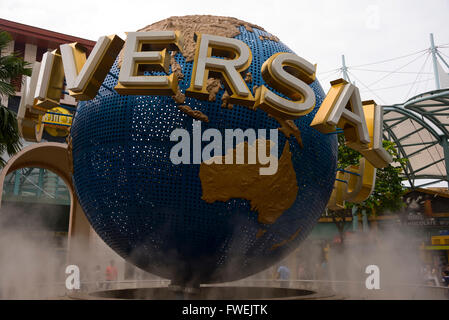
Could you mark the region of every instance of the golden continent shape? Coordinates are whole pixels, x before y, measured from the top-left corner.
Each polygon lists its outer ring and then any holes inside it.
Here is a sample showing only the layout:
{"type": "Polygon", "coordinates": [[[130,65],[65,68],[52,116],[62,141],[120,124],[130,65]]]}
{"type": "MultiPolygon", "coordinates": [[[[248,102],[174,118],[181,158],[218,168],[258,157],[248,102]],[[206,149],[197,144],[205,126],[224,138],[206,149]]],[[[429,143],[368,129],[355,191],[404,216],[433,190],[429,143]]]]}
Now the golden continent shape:
{"type": "MultiPolygon", "coordinates": [[[[252,164],[225,164],[225,156],[222,156],[222,164],[212,163],[209,164],[204,162],[200,165],[200,170],[199,175],[202,187],[202,199],[208,203],[219,201],[225,202],[232,198],[239,198],[249,200],[251,205],[251,210],[258,212],[258,222],[265,224],[273,224],[285,211],[291,207],[297,198],[298,188],[296,176],[291,159],[291,154],[288,140],[285,144],[283,151],[278,163],[278,169],[276,173],[272,175],[260,175],[259,168],[263,167],[260,163],[252,164]]],[[[244,142],[246,151],[248,148],[248,143],[244,142]]],[[[234,154],[234,159],[236,159],[236,149],[233,150],[234,154]]]]}

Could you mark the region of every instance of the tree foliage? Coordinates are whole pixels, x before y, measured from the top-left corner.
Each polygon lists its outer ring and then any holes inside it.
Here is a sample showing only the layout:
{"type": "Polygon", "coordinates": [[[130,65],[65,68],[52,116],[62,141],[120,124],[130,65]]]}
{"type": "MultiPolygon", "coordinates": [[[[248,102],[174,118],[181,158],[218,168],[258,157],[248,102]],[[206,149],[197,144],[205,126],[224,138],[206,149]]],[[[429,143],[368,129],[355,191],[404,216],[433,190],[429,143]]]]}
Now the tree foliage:
{"type": "MultiPolygon", "coordinates": [[[[369,214],[382,214],[388,211],[397,211],[403,206],[402,197],[404,190],[402,183],[402,166],[406,164],[407,159],[401,158],[393,142],[384,140],[383,145],[384,149],[392,156],[393,162],[386,167],[381,169],[377,169],[375,187],[372,193],[368,199],[361,203],[355,205],[361,210],[365,210],[369,214]]],[[[342,134],[339,138],[339,151],[338,156],[339,168],[343,169],[350,165],[357,165],[362,155],[346,146],[344,142],[344,137],[342,134]]],[[[346,209],[352,208],[354,204],[346,202],[346,209]]]]}
{"type": "MultiPolygon", "coordinates": [[[[374,189],[372,193],[364,202],[355,204],[346,202],[344,209],[336,211],[328,210],[326,216],[332,218],[333,222],[336,226],[340,236],[341,243],[344,244],[345,217],[352,217],[352,208],[357,205],[357,213],[365,210],[367,215],[380,215],[386,212],[399,210],[403,206],[402,197],[404,190],[401,176],[402,170],[402,166],[406,164],[407,159],[401,158],[393,142],[383,140],[383,146],[393,159],[393,163],[382,169],[377,169],[376,174],[376,180],[374,189]]],[[[351,165],[358,165],[359,161],[362,156],[361,154],[345,145],[345,140],[343,135],[339,135],[338,140],[339,144],[338,151],[338,165],[339,169],[344,169],[351,165]]]]}
{"type": "MultiPolygon", "coordinates": [[[[1,54],[5,51],[8,44],[12,39],[10,35],[4,31],[0,31],[0,96],[11,96],[15,94],[15,90],[14,86],[11,82],[11,79],[16,79],[24,75],[31,75],[31,69],[29,63],[25,62],[18,54],[14,52],[6,55],[1,54]]],[[[20,150],[21,146],[20,137],[16,116],[16,113],[9,109],[5,106],[0,104],[0,155],[6,153],[11,156],[20,150]]],[[[0,156],[0,167],[5,166],[5,161],[0,156]]]]}

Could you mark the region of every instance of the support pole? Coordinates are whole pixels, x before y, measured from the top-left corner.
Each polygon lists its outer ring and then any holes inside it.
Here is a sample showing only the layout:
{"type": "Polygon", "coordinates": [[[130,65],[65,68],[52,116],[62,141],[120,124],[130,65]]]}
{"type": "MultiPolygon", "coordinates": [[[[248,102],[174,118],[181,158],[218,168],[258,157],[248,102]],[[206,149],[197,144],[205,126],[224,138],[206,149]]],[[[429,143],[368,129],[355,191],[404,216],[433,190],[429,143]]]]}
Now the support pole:
{"type": "Polygon", "coordinates": [[[357,206],[353,206],[352,209],[352,218],[353,230],[355,233],[358,229],[358,221],[357,206]]]}
{"type": "Polygon", "coordinates": [[[368,217],[365,208],[363,211],[362,209],[362,214],[363,228],[363,232],[365,232],[369,231],[368,217]]]}
{"type": "Polygon", "coordinates": [[[448,190],[449,188],[449,144],[447,140],[447,137],[443,137],[441,144],[443,148],[445,160],[446,175],[446,179],[448,184],[448,190]]]}
{"type": "Polygon", "coordinates": [[[351,81],[347,72],[348,69],[345,62],[345,57],[346,56],[342,55],[342,68],[341,68],[343,75],[344,80],[349,81],[347,82],[351,82],[351,81]]]}
{"type": "Polygon", "coordinates": [[[55,185],[55,189],[54,194],[55,199],[57,199],[58,195],[59,181],[60,181],[59,176],[56,175],[55,185]]]}
{"type": "Polygon", "coordinates": [[[43,188],[44,188],[44,176],[45,170],[42,168],[39,169],[38,185],[39,187],[37,191],[37,196],[40,197],[41,197],[43,188]]]}
{"type": "Polygon", "coordinates": [[[435,80],[436,89],[438,90],[441,88],[440,85],[439,74],[437,64],[437,58],[436,53],[437,55],[437,50],[435,46],[434,41],[433,33],[430,34],[431,51],[433,63],[433,67],[435,80]]]}
{"type": "Polygon", "coordinates": [[[441,55],[438,51],[437,49],[436,53],[437,55],[440,59],[446,66],[448,69],[449,67],[449,65],[441,55]]]}
{"type": "Polygon", "coordinates": [[[18,196],[20,192],[21,176],[21,171],[20,169],[15,171],[15,175],[14,190],[13,192],[15,196],[18,196]]]}

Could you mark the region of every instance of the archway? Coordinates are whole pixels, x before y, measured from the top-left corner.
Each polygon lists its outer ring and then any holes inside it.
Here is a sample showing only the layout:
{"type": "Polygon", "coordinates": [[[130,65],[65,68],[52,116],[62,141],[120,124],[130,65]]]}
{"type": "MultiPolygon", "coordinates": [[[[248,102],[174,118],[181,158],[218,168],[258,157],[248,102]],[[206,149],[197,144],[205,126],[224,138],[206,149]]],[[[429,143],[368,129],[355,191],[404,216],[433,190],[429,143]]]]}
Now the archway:
{"type": "Polygon", "coordinates": [[[8,161],[7,165],[3,169],[0,174],[0,190],[2,190],[0,194],[0,214],[3,213],[1,205],[1,201],[3,197],[3,189],[5,184],[5,178],[11,173],[26,168],[40,168],[54,172],[57,176],[63,180],[68,189],[70,197],[70,210],[67,235],[68,236],[66,264],[76,264],[83,270],[88,252],[89,240],[91,233],[90,225],[79,203],[72,183],[67,145],[61,143],[48,142],[44,143],[34,144],[23,149],[8,161]]]}

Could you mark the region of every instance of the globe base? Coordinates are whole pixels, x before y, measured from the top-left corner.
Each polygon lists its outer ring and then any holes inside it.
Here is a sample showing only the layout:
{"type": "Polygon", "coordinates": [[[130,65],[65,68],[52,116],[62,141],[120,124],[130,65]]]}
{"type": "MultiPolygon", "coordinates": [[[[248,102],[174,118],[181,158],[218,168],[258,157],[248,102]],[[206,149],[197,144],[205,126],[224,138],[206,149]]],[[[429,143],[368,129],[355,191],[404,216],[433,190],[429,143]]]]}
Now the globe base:
{"type": "Polygon", "coordinates": [[[100,291],[84,294],[70,295],[69,297],[76,299],[94,300],[111,299],[150,300],[255,300],[259,299],[270,300],[274,299],[303,300],[332,299],[339,299],[332,291],[327,292],[323,291],[318,292],[309,290],[293,288],[265,287],[226,286],[206,286],[193,290],[172,290],[175,288],[169,287],[141,288],[120,289],[100,291]]]}

